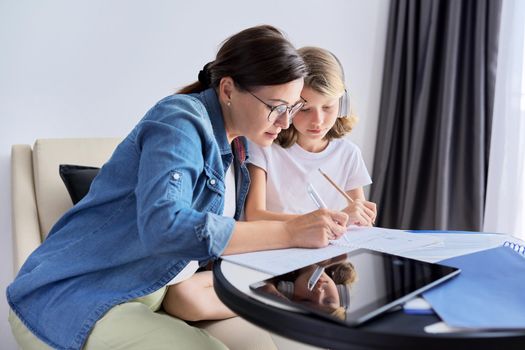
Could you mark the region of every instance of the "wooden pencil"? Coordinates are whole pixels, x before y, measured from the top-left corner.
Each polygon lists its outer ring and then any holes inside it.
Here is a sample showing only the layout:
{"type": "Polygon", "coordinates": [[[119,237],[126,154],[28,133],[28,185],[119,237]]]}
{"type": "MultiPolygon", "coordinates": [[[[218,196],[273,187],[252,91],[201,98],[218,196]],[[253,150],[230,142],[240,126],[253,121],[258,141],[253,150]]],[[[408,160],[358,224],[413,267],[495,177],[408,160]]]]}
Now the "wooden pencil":
{"type": "Polygon", "coordinates": [[[318,167],[318,171],[328,180],[330,184],[340,192],[345,198],[348,202],[348,203],[352,203],[355,201],[343,190],[326,174],[319,168],[318,167]]]}

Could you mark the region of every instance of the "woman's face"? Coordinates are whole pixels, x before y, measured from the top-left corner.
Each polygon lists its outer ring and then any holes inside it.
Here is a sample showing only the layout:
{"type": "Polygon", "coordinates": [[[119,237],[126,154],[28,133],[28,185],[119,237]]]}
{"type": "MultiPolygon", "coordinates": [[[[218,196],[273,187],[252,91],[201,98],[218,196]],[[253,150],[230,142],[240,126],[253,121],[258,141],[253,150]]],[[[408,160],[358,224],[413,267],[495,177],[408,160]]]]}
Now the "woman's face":
{"type": "Polygon", "coordinates": [[[322,274],[312,290],[308,290],[308,281],[316,267],[303,270],[294,282],[294,292],[293,299],[318,305],[338,307],[340,303],[340,299],[335,282],[325,273],[322,274]]]}
{"type": "Polygon", "coordinates": [[[231,112],[230,117],[234,136],[239,135],[245,136],[253,142],[263,147],[271,145],[281,130],[289,127],[288,116],[288,112],[286,112],[276,118],[278,111],[273,111],[271,115],[269,106],[285,105],[290,107],[302,100],[300,96],[303,85],[303,78],[285,84],[269,86],[262,86],[250,92],[237,89],[232,92],[230,106],[231,112]]]}
{"type": "Polygon", "coordinates": [[[311,151],[317,151],[319,147],[323,148],[326,144],[324,138],[328,132],[334,125],[338,116],[339,102],[339,98],[329,97],[321,94],[309,87],[305,86],[302,91],[301,95],[307,102],[304,106],[293,119],[293,124],[298,132],[298,144],[311,151]]]}

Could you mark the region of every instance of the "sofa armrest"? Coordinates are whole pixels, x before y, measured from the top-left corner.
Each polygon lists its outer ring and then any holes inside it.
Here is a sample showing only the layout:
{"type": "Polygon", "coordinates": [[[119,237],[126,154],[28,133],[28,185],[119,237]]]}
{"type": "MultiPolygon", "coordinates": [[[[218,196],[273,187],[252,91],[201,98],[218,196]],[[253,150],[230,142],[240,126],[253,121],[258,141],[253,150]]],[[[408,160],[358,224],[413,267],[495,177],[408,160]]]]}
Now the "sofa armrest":
{"type": "Polygon", "coordinates": [[[17,274],[21,266],[33,250],[34,250],[40,245],[42,241],[38,219],[33,173],[32,156],[31,145],[13,145],[11,152],[11,188],[13,251],[13,259],[14,273],[17,274]]]}

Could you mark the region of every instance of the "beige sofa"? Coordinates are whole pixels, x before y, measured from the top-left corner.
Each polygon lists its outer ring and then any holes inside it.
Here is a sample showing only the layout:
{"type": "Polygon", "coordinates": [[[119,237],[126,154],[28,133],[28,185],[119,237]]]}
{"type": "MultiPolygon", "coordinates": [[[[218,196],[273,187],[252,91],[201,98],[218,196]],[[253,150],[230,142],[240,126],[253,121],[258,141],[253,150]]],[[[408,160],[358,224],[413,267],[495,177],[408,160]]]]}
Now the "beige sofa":
{"type": "MultiPolygon", "coordinates": [[[[107,161],[120,141],[120,138],[77,138],[73,139],[37,139],[33,146],[27,145],[12,145],[11,164],[12,198],[12,222],[14,270],[15,275],[31,252],[39,246],[59,217],[72,206],[72,202],[59,174],[59,164],[73,164],[99,167],[107,161]]],[[[239,335],[261,340],[262,348],[272,348],[275,343],[279,349],[315,349],[312,347],[294,342],[273,334],[269,344],[265,336],[261,337],[261,332],[246,322],[234,319],[210,323],[204,323],[198,326],[207,330],[212,334],[221,334],[220,339],[228,339],[227,345],[232,346],[243,342],[239,335]],[[237,333],[231,332],[232,328],[237,330],[237,333]]]]}
{"type": "Polygon", "coordinates": [[[120,141],[118,138],[80,138],[76,139],[40,139],[35,142],[33,148],[29,145],[12,145],[11,164],[12,198],[12,221],[14,270],[16,274],[28,256],[42,241],[46,237],[52,226],[63,213],[72,206],[71,200],[58,172],[59,164],[71,164],[95,166],[99,167],[107,161],[120,141]]]}

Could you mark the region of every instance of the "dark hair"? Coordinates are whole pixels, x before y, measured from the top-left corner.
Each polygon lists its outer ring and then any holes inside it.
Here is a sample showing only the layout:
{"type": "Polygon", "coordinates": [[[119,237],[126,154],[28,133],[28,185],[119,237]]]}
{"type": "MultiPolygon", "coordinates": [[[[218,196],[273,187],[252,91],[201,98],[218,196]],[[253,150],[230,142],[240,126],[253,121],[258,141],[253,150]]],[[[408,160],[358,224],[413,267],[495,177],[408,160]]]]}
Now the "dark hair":
{"type": "Polygon", "coordinates": [[[300,78],[304,78],[307,74],[307,69],[303,60],[291,43],[285,38],[282,32],[270,25],[262,25],[243,30],[224,41],[218,52],[215,60],[206,64],[199,74],[199,81],[184,87],[177,93],[193,93],[202,91],[210,87],[217,87],[223,77],[230,76],[239,88],[249,90],[253,87],[284,84],[300,78]]]}

